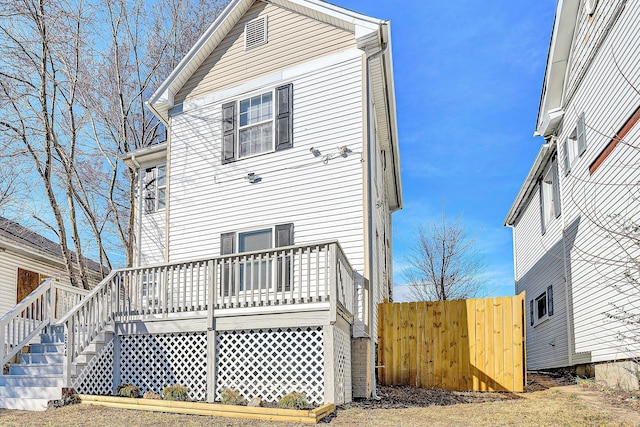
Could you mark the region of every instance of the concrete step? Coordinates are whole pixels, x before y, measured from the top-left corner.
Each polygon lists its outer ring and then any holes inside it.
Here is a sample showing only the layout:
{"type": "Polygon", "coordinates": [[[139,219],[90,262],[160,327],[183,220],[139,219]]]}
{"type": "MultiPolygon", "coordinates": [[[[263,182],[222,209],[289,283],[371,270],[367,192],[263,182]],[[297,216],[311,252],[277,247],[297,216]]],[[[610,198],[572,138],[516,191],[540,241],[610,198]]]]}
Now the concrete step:
{"type": "Polygon", "coordinates": [[[46,399],[50,400],[61,399],[62,395],[62,387],[52,387],[31,386],[27,387],[0,387],[0,397],[32,399],[46,399]]]}
{"type": "Polygon", "coordinates": [[[63,363],[64,359],[64,354],[58,353],[48,352],[50,353],[20,353],[20,364],[36,364],[59,363],[63,363]]]}
{"type": "Polygon", "coordinates": [[[29,345],[30,349],[30,353],[57,353],[64,354],[64,343],[49,343],[45,344],[39,343],[33,343],[29,345]]]}
{"type": "Polygon", "coordinates": [[[51,376],[56,375],[63,375],[63,363],[57,363],[55,364],[39,364],[31,365],[9,364],[9,375],[30,375],[34,376],[47,375],[51,376]]]}
{"type": "Polygon", "coordinates": [[[49,399],[43,399],[39,398],[33,399],[18,398],[6,397],[0,397],[0,408],[13,409],[31,411],[43,411],[47,409],[49,399]]]}
{"type": "Polygon", "coordinates": [[[63,376],[59,375],[42,375],[38,376],[22,375],[0,375],[0,387],[31,387],[35,386],[46,387],[62,387],[64,384],[63,376]]]}

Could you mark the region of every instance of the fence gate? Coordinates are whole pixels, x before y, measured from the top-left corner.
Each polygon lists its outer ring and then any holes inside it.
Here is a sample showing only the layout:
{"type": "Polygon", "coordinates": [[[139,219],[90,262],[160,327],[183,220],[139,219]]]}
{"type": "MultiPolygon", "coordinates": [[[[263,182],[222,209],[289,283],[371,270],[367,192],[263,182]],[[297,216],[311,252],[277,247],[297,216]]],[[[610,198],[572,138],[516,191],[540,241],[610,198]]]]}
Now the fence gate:
{"type": "Polygon", "coordinates": [[[524,293],[511,297],[432,302],[384,303],[379,305],[378,365],[378,378],[381,385],[408,385],[416,387],[458,390],[523,392],[525,378],[524,293]]]}

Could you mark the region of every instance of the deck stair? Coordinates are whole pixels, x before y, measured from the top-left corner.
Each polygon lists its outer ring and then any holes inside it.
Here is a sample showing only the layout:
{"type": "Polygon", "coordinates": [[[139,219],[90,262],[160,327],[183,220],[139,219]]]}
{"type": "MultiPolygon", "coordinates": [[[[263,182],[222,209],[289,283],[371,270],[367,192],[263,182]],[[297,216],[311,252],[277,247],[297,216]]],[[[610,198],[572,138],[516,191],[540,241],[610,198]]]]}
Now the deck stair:
{"type": "MultiPolygon", "coordinates": [[[[62,326],[47,326],[39,336],[35,338],[28,346],[29,351],[18,353],[18,363],[8,363],[8,374],[0,375],[0,408],[26,410],[43,410],[47,409],[49,401],[61,399],[64,382],[64,331],[62,326]]],[[[76,376],[113,336],[112,331],[105,331],[95,338],[83,353],[74,363],[71,370],[72,378],[76,376]]]]}

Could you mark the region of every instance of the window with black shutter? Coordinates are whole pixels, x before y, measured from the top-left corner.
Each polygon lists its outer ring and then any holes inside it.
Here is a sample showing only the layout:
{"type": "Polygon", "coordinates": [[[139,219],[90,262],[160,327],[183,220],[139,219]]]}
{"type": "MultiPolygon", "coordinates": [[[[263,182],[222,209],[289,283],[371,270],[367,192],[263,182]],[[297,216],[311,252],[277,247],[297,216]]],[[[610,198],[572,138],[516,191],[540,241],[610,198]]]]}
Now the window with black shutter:
{"type": "Polygon", "coordinates": [[[293,84],[287,84],[268,91],[235,101],[229,102],[222,105],[222,144],[221,163],[226,164],[242,158],[254,156],[259,154],[287,149],[293,147],[292,116],[292,108],[293,84]]]}

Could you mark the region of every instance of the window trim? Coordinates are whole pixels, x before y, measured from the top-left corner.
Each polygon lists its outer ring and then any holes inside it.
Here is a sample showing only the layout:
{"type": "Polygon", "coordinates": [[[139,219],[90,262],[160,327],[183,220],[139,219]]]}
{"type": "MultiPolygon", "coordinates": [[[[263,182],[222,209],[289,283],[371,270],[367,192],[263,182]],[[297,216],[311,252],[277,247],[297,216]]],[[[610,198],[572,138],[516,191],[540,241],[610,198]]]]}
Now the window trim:
{"type": "Polygon", "coordinates": [[[559,183],[558,162],[557,155],[554,154],[544,169],[538,181],[541,229],[542,235],[546,234],[547,225],[552,223],[554,219],[560,218],[561,213],[560,192],[559,183]]]}
{"type": "Polygon", "coordinates": [[[549,285],[546,289],[535,298],[530,301],[530,314],[531,318],[530,323],[534,328],[543,323],[544,323],[552,318],[554,314],[553,289],[553,285],[549,285]],[[541,300],[542,302],[543,300],[544,314],[540,315],[539,309],[541,300]]]}
{"type": "Polygon", "coordinates": [[[142,192],[144,212],[145,215],[164,211],[166,209],[167,195],[167,172],[166,163],[157,163],[140,169],[144,170],[142,180],[143,190],[142,192]],[[147,196],[149,190],[146,188],[153,182],[153,210],[148,209],[147,196]],[[161,167],[164,171],[164,185],[158,185],[158,171],[161,167]],[[164,206],[159,208],[159,194],[161,190],[164,190],[164,206]],[[150,170],[154,170],[154,177],[152,181],[146,183],[146,175],[150,170]]]}
{"type": "Polygon", "coordinates": [[[275,96],[276,96],[275,87],[270,90],[266,91],[265,90],[253,92],[236,100],[237,112],[237,125],[235,141],[235,151],[237,154],[236,160],[246,159],[266,154],[272,153],[276,151],[276,134],[275,96]],[[263,125],[267,123],[271,123],[271,138],[270,149],[253,154],[242,156],[241,151],[240,132],[243,130],[263,125]],[[251,98],[258,96],[262,96],[269,93],[271,94],[271,100],[272,104],[271,109],[271,115],[270,119],[265,120],[255,123],[249,125],[241,126],[240,121],[241,110],[240,109],[240,105],[242,101],[251,100],[251,98]]]}
{"type": "Polygon", "coordinates": [[[578,118],[572,132],[566,137],[563,143],[564,157],[564,174],[566,177],[579,161],[579,160],[586,151],[587,149],[585,115],[583,111],[578,118]]]}

